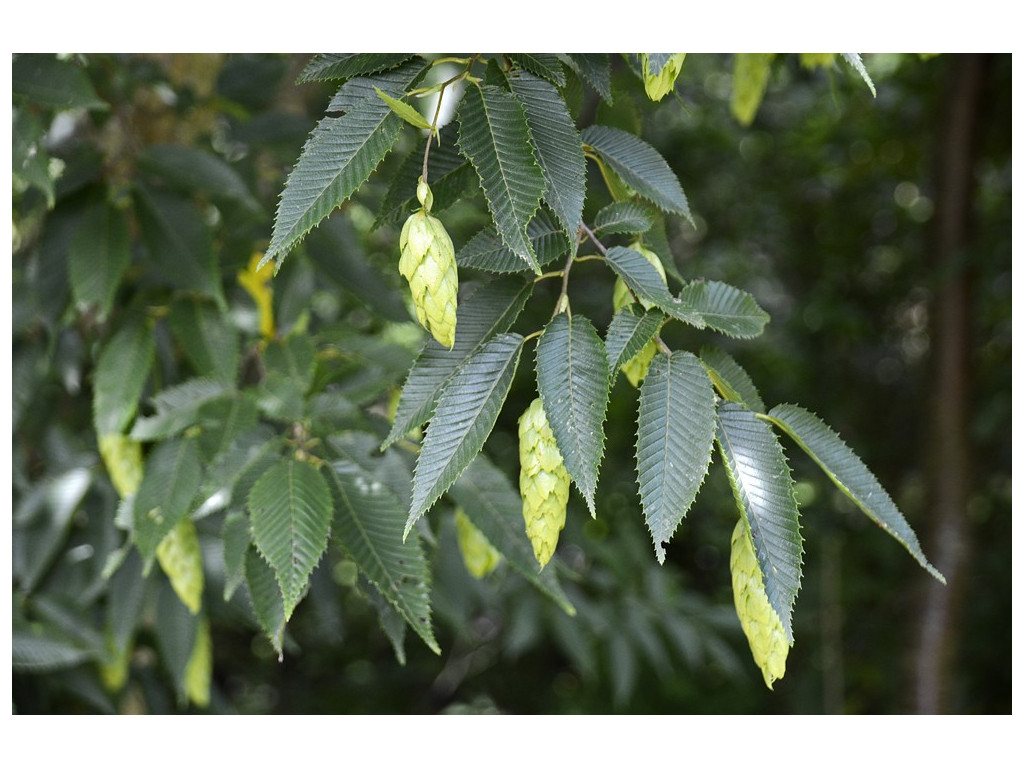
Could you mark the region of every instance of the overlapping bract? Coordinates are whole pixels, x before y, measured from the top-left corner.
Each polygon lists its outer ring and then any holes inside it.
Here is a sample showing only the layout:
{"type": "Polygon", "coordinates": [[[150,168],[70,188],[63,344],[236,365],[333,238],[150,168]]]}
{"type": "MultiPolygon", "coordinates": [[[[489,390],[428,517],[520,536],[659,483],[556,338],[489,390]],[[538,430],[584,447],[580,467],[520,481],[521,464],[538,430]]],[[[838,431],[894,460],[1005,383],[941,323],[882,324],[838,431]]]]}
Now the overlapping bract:
{"type": "Polygon", "coordinates": [[[519,419],[520,490],[523,500],[523,514],[527,535],[531,542],[536,559],[543,569],[556,549],[560,531],[564,528],[570,485],[570,479],[544,411],[541,399],[537,397],[519,419]]]}

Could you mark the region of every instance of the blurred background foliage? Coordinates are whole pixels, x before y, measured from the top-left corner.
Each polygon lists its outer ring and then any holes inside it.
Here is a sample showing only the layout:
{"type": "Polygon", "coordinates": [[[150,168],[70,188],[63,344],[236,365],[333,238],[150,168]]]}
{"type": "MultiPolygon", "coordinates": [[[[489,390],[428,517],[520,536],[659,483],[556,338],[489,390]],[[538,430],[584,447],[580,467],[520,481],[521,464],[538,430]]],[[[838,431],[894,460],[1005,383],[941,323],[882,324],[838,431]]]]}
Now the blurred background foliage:
{"type": "MultiPolygon", "coordinates": [[[[752,292],[773,319],[762,339],[735,343],[674,324],[669,345],[697,351],[704,343],[720,344],[749,372],[767,403],[797,402],[819,414],[843,435],[891,493],[934,561],[938,523],[932,512],[937,326],[947,282],[965,285],[968,300],[964,451],[969,457],[969,492],[959,514],[963,563],[950,583],[941,679],[943,711],[1002,714],[1011,710],[1011,386],[1011,56],[982,56],[978,116],[970,150],[969,236],[952,262],[937,265],[945,111],[964,56],[866,55],[878,98],[848,69],[803,68],[795,56],[777,57],[760,111],[748,128],[730,115],[731,57],[689,55],[673,94],[656,106],[616,56],[613,108],[578,90],[579,124],[604,123],[636,131],[665,156],[685,188],[697,225],[669,220],[663,240],[682,276],[724,280],[752,292]]],[[[310,592],[290,623],[281,661],[239,601],[224,602],[218,515],[196,521],[204,554],[214,664],[209,706],[189,711],[256,713],[883,713],[922,710],[920,653],[929,578],[896,543],[879,532],[799,452],[786,449],[799,487],[806,554],[787,675],[769,692],[752,663],[732,605],[727,552],[736,509],[718,462],[659,567],[642,521],[632,461],[637,392],[620,376],[610,405],[596,521],[574,494],[555,566],[579,614],[572,619],[505,565],[481,581],[469,576],[458,550],[451,506],[431,512],[434,620],[442,657],[410,637],[400,664],[351,563],[333,546],[314,574],[310,592]]],[[[256,306],[234,277],[267,244],[278,194],[304,142],[331,99],[329,86],[293,84],[308,55],[33,55],[14,60],[13,351],[13,705],[22,713],[175,712],[184,705],[168,670],[184,664],[174,643],[174,599],[162,575],[105,580],[102,566],[124,536],[114,523],[118,497],[104,476],[92,428],[91,377],[108,312],[79,311],[69,285],[67,260],[85,211],[99,199],[127,212],[133,258],[108,313],[138,311],[188,280],[163,251],[146,212],[165,211],[165,231],[213,254],[211,283],[186,285],[221,302],[245,340],[259,336],[256,306]],[[138,618],[126,685],[113,692],[101,678],[105,627],[124,611],[138,618]],[[229,166],[239,184],[209,177],[154,146],[197,149],[229,166]]],[[[373,225],[389,180],[416,143],[410,130],[361,192],[295,251],[273,282],[276,327],[386,339],[393,358],[348,358],[348,395],[377,427],[418,346],[397,270],[397,227],[373,225]]],[[[535,395],[524,363],[485,452],[513,479],[517,470],[515,418],[535,395]]],[[[571,300],[599,324],[610,321],[612,280],[602,266],[584,262],[572,271],[571,300]]],[[[441,214],[458,248],[486,223],[479,194],[441,214]]],[[[515,327],[526,333],[544,325],[558,288],[542,283],[515,327]]],[[[182,380],[181,363],[166,332],[157,338],[159,368],[168,383],[182,380]]],[[[592,186],[585,220],[608,201],[592,186]]]]}

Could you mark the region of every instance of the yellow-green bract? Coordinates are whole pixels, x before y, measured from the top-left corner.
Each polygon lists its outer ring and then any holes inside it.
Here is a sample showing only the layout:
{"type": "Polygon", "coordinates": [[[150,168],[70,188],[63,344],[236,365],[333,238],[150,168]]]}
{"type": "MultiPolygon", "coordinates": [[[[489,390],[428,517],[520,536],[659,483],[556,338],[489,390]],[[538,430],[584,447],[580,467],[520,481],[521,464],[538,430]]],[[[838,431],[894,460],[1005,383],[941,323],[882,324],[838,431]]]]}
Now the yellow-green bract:
{"type": "MultiPolygon", "coordinates": [[[[634,388],[639,388],[649,369],[651,363],[658,351],[657,343],[653,338],[632,358],[620,367],[634,388]]],[[[617,311],[631,304],[635,301],[627,286],[621,278],[617,278],[613,290],[613,311],[617,311]]],[[[660,259],[655,252],[642,246],[639,242],[635,242],[629,248],[644,256],[657,270],[663,281],[667,282],[666,274],[660,259]]],[[[641,299],[641,304],[645,309],[649,309],[653,306],[651,302],[641,299]]]]}
{"type": "Polygon", "coordinates": [[[455,519],[457,539],[464,562],[471,575],[478,579],[482,578],[495,569],[502,559],[501,555],[471,521],[461,507],[457,507],[455,513],[455,519]]]}
{"type": "Polygon", "coordinates": [[[550,559],[556,548],[560,531],[564,528],[570,485],[570,479],[549,424],[540,398],[536,398],[519,419],[520,491],[523,502],[523,513],[527,535],[533,547],[535,557],[542,568],[550,559]]]}
{"type": "Polygon", "coordinates": [[[686,54],[682,53],[674,53],[664,65],[658,74],[652,75],[650,71],[650,65],[649,54],[642,54],[644,84],[647,95],[654,101],[659,101],[666,95],[673,90],[674,84],[681,70],[686,54]]]}

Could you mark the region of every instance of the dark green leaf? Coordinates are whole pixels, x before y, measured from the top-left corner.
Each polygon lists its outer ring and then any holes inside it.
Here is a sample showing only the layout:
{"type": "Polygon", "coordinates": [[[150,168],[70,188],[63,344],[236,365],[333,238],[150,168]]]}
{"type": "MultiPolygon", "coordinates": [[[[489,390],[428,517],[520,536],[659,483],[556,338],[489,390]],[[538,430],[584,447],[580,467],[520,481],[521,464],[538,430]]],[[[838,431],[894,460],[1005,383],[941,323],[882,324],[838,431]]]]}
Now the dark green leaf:
{"type": "Polygon", "coordinates": [[[332,507],[329,489],[320,473],[310,463],[291,459],[271,467],[252,488],[248,500],[254,542],[260,553],[273,568],[283,596],[285,620],[289,619],[305,591],[312,572],[327,546],[330,528],[332,507]]]}
{"type": "Polygon", "coordinates": [[[116,292],[131,260],[130,242],[128,221],[124,212],[106,204],[95,209],[85,216],[70,248],[68,265],[71,288],[75,302],[86,307],[98,307],[101,318],[106,318],[112,308],[116,292]]]}
{"type": "Polygon", "coordinates": [[[556,54],[544,53],[521,53],[519,54],[508,54],[509,59],[522,69],[557,86],[562,87],[566,83],[564,71],[561,62],[556,54]]]}
{"type": "Polygon", "coordinates": [[[733,286],[715,281],[695,281],[684,286],[680,292],[679,297],[686,306],[691,307],[702,316],[707,326],[729,336],[741,338],[752,338],[760,335],[769,319],[769,315],[761,309],[751,295],[733,286]]]}
{"type": "Polygon", "coordinates": [[[144,603],[150,581],[143,575],[143,565],[137,552],[133,550],[128,552],[125,561],[109,579],[108,590],[106,629],[107,638],[115,654],[120,655],[126,653],[137,628],[141,622],[144,603]]]}
{"type": "Polygon", "coordinates": [[[645,518],[651,532],[658,561],[664,563],[664,547],[694,501],[709,467],[715,430],[715,407],[714,392],[703,368],[695,356],[686,352],[675,352],[670,355],[655,355],[640,391],[636,453],[638,480],[645,518]]]}
{"type": "Polygon", "coordinates": [[[595,218],[594,234],[600,237],[615,234],[642,234],[650,230],[654,223],[656,213],[643,203],[635,200],[627,200],[619,202],[613,202],[598,212],[595,218]]]}
{"type": "Polygon", "coordinates": [[[96,653],[91,649],[85,648],[55,631],[37,624],[30,628],[15,628],[11,634],[12,670],[21,673],[40,673],[64,670],[96,658],[96,653]]]}
{"type": "Polygon", "coordinates": [[[123,432],[134,416],[155,356],[155,345],[153,335],[143,322],[129,324],[119,330],[105,346],[98,359],[93,387],[94,391],[93,415],[97,436],[123,432]]]}
{"type": "Polygon", "coordinates": [[[224,601],[230,601],[238,587],[245,582],[245,571],[246,557],[251,547],[251,537],[248,519],[245,514],[239,511],[229,512],[225,518],[221,533],[223,548],[224,586],[223,595],[224,601]]]}
{"type": "Polygon", "coordinates": [[[309,82],[346,79],[354,76],[372,74],[391,69],[413,57],[415,54],[403,53],[365,53],[331,54],[316,54],[307,65],[297,79],[297,84],[309,82]]]}
{"type": "Polygon", "coordinates": [[[173,303],[168,319],[172,332],[199,376],[207,376],[232,385],[237,378],[239,361],[239,335],[229,317],[206,303],[191,298],[173,303]]]}
{"type": "Polygon", "coordinates": [[[286,620],[283,599],[272,568],[259,556],[254,546],[247,550],[245,562],[245,578],[248,592],[255,616],[260,626],[281,658],[286,620]]]}
{"type": "Polygon", "coordinates": [[[840,436],[814,414],[797,405],[777,405],[768,414],[771,421],[789,434],[806,453],[821,467],[832,481],[869,517],[907,549],[920,565],[939,581],[945,584],[945,578],[929,562],[923,553],[915,533],[885,490],[859,457],[847,446],[840,436]]]}
{"type": "Polygon", "coordinates": [[[335,94],[327,108],[327,113],[347,112],[365,99],[376,99],[378,89],[391,98],[401,99],[407,90],[416,83],[428,66],[422,59],[417,58],[396,69],[377,74],[355,77],[344,83],[335,94]]]}
{"type": "Polygon", "coordinates": [[[790,470],[776,436],[769,427],[743,406],[733,403],[723,403],[718,410],[718,443],[738,507],[750,531],[755,553],[764,578],[764,586],[770,604],[780,618],[788,639],[792,643],[792,609],[800,585],[803,545],[799,527],[799,517],[790,470]]]}
{"type": "Polygon", "coordinates": [[[14,56],[11,71],[13,96],[17,100],[56,110],[85,109],[107,109],[108,105],[99,98],[83,69],[69,61],[63,61],[50,54],[19,54],[14,56]]]}
{"type": "Polygon", "coordinates": [[[568,473],[584,497],[592,515],[596,517],[595,496],[600,464],[604,448],[604,421],[609,395],[608,363],[603,343],[589,320],[578,313],[570,319],[566,313],[559,313],[548,324],[538,343],[536,353],[536,372],[538,391],[553,434],[568,473]]]}
{"type": "Polygon", "coordinates": [[[163,539],[190,511],[202,478],[202,468],[196,441],[192,439],[173,439],[157,444],[147,459],[144,475],[134,501],[133,514],[133,534],[135,543],[146,564],[147,571],[151,564],[157,547],[163,539]]]}
{"type": "Polygon", "coordinates": [[[268,344],[264,352],[263,363],[268,374],[275,374],[292,381],[301,393],[306,393],[312,385],[314,371],[316,347],[313,338],[304,333],[296,333],[268,344]]]}
{"type": "Polygon", "coordinates": [[[166,389],[152,399],[156,411],[155,415],[137,419],[130,434],[133,439],[141,441],[149,441],[165,439],[182,432],[197,422],[199,409],[202,405],[223,395],[229,389],[223,382],[196,378],[166,389]]]}
{"type": "Polygon", "coordinates": [[[202,403],[197,412],[196,422],[201,430],[198,439],[204,461],[212,461],[225,452],[244,434],[256,427],[258,415],[256,407],[251,398],[230,393],[202,403]]]}
{"type": "Polygon", "coordinates": [[[526,232],[527,225],[535,213],[545,189],[544,175],[537,164],[523,107],[515,97],[493,86],[468,87],[458,110],[459,130],[459,147],[476,169],[495,227],[508,247],[539,274],[536,256],[526,232]]]}
{"type": "Polygon", "coordinates": [[[426,432],[415,470],[412,499],[405,531],[407,536],[415,523],[451,485],[479,452],[491,431],[506,397],[516,370],[524,338],[517,333],[504,333],[488,340],[460,366],[444,386],[438,399],[437,406],[426,432]]]}
{"type": "MultiPolygon", "coordinates": [[[[379,449],[379,438],[374,434],[363,432],[351,432],[343,434],[335,434],[328,438],[328,446],[338,458],[360,468],[364,473],[381,482],[403,503],[411,497],[412,469],[400,453],[394,451],[381,453],[379,449]]],[[[404,510],[402,519],[404,524],[404,510]]]]}
{"type": "Polygon", "coordinates": [[[609,104],[613,104],[613,98],[611,84],[611,69],[608,53],[576,53],[574,54],[566,54],[566,60],[577,72],[591,84],[605,102],[609,104]]]}
{"type": "Polygon", "coordinates": [[[614,384],[617,375],[622,366],[631,360],[649,343],[666,319],[660,311],[653,309],[644,313],[635,305],[630,305],[617,312],[608,327],[605,340],[610,382],[614,384]]]}
{"type": "Polygon", "coordinates": [[[15,107],[13,111],[12,132],[12,170],[14,177],[28,186],[34,186],[46,196],[48,207],[53,208],[55,202],[54,181],[50,173],[50,159],[42,143],[44,132],[39,120],[28,110],[15,107]]]}
{"type": "Polygon", "coordinates": [[[215,203],[238,206],[256,214],[261,213],[262,209],[243,179],[233,167],[213,153],[193,147],[166,144],[149,146],[139,155],[139,163],[141,168],[157,176],[173,189],[187,194],[199,192],[209,196],[215,203]]]}
{"type": "Polygon", "coordinates": [[[726,399],[740,403],[752,411],[762,413],[767,410],[755,386],[746,371],[728,354],[714,347],[703,347],[700,352],[700,358],[713,382],[726,399]]]}
{"type": "MultiPolygon", "coordinates": [[[[457,266],[473,268],[496,273],[513,273],[526,271],[530,268],[525,262],[514,254],[504,243],[493,226],[488,226],[472,237],[456,255],[457,266]]],[[[527,226],[527,234],[538,258],[539,265],[543,267],[566,255],[568,250],[564,231],[555,218],[545,209],[541,208],[527,226]]]]}
{"type": "Polygon", "coordinates": [[[177,596],[166,579],[157,580],[158,588],[155,616],[155,638],[163,663],[173,682],[180,703],[186,702],[186,669],[194,648],[201,620],[199,615],[193,615],[177,596]]]}
{"type": "Polygon", "coordinates": [[[618,246],[613,246],[607,250],[607,261],[613,270],[640,299],[648,301],[670,316],[699,328],[705,327],[704,317],[690,303],[672,296],[659,272],[645,257],[631,249],[618,246]]]}

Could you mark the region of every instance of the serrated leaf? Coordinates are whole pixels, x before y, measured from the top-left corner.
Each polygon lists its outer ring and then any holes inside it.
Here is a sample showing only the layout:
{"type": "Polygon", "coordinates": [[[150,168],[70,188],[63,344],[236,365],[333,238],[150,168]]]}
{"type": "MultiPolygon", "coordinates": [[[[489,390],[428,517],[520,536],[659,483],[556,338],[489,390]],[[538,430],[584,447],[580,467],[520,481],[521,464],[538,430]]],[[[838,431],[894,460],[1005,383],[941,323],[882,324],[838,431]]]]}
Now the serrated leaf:
{"type": "Polygon", "coordinates": [[[225,602],[230,601],[236,590],[245,580],[245,565],[246,557],[251,545],[251,537],[248,519],[244,513],[237,510],[229,513],[225,518],[221,532],[224,575],[225,576],[223,594],[225,602]]]}
{"type": "Polygon", "coordinates": [[[570,319],[566,313],[558,313],[547,325],[536,348],[536,374],[538,391],[557,445],[570,476],[583,496],[592,515],[596,517],[595,496],[600,464],[604,448],[604,422],[609,396],[608,364],[603,342],[588,319],[578,314],[570,319]]]}
{"type": "Polygon", "coordinates": [[[656,308],[643,313],[638,307],[630,305],[615,314],[607,330],[605,342],[610,382],[613,386],[620,368],[635,357],[654,337],[667,318],[656,308]]]}
{"type": "Polygon", "coordinates": [[[154,633],[157,647],[164,666],[174,685],[179,704],[185,706],[187,699],[185,680],[188,663],[195,648],[200,622],[200,618],[190,612],[178,598],[167,582],[161,579],[157,581],[158,589],[155,610],[155,620],[154,633]]]}
{"type": "Polygon", "coordinates": [[[50,158],[43,145],[44,131],[39,121],[28,109],[20,109],[15,106],[13,110],[12,133],[12,170],[14,177],[29,186],[34,186],[45,195],[48,207],[52,209],[55,202],[54,180],[50,172],[50,158]]]}
{"type": "Polygon", "coordinates": [[[574,53],[566,55],[565,60],[585,79],[591,84],[605,102],[610,105],[614,102],[611,85],[611,68],[608,53],[574,53]]]}
{"type": "Polygon", "coordinates": [[[565,86],[565,74],[557,54],[546,53],[509,53],[508,58],[526,72],[550,82],[559,87],[565,86]]]}
{"type": "Polygon", "coordinates": [[[330,492],[321,474],[309,462],[289,460],[271,467],[255,484],[249,494],[248,503],[251,518],[253,539],[258,550],[274,570],[284,602],[284,614],[287,621],[304,593],[311,574],[327,546],[332,512],[330,492]]]}
{"type": "Polygon", "coordinates": [[[454,482],[479,452],[492,429],[512,383],[522,349],[523,337],[515,333],[504,333],[490,339],[466,360],[444,385],[418,455],[414,477],[412,499],[405,531],[406,536],[415,523],[454,482]]]}
{"type": "Polygon", "coordinates": [[[280,461],[280,452],[284,442],[268,425],[259,425],[236,438],[227,449],[222,451],[206,464],[204,481],[201,490],[202,508],[221,509],[231,505],[242,505],[256,481],[272,466],[280,461]]]}
{"type": "Polygon", "coordinates": [[[766,408],[755,386],[747,373],[733,358],[723,351],[714,347],[702,347],[699,356],[713,382],[726,399],[742,404],[750,410],[759,413],[764,413],[766,408]]]}
{"type": "Polygon", "coordinates": [[[95,651],[85,648],[55,632],[38,627],[35,631],[25,628],[14,629],[11,633],[12,670],[21,673],[44,673],[67,669],[96,658],[95,651]]]}
{"type": "Polygon", "coordinates": [[[363,573],[432,651],[441,653],[432,629],[429,591],[429,569],[418,535],[413,530],[403,542],[403,528],[406,516],[404,504],[386,485],[351,462],[343,460],[331,463],[327,476],[335,502],[335,535],[363,573]]]}
{"type": "Polygon", "coordinates": [[[335,434],[328,438],[328,446],[338,458],[352,464],[374,479],[384,484],[403,503],[411,497],[412,469],[400,452],[387,452],[382,454],[379,449],[379,439],[377,435],[366,432],[350,432],[342,434],[335,434]]]}
{"type": "Polygon", "coordinates": [[[161,440],[179,434],[197,422],[199,409],[202,405],[223,395],[229,387],[222,382],[196,378],[164,390],[152,400],[156,413],[152,416],[137,419],[130,434],[133,439],[141,441],[161,440]]]}
{"type": "Polygon", "coordinates": [[[499,278],[491,281],[464,298],[460,297],[458,306],[455,343],[450,351],[432,339],[428,340],[409,373],[402,390],[390,433],[381,446],[382,450],[429,419],[445,384],[460,365],[475,353],[494,335],[506,332],[521,312],[533,289],[533,284],[513,278],[499,278]]]}
{"type": "Polygon", "coordinates": [[[376,610],[379,624],[390,642],[397,661],[402,667],[406,664],[405,641],[408,625],[401,616],[383,596],[375,586],[361,575],[360,582],[360,587],[376,610]]]}
{"type": "Polygon", "coordinates": [[[484,454],[479,454],[448,492],[473,523],[509,564],[539,590],[550,598],[571,617],[576,611],[557,580],[556,569],[550,567],[539,571],[532,547],[525,533],[522,512],[522,500],[510,481],[484,454]]]}
{"type": "Polygon", "coordinates": [[[871,78],[867,71],[859,54],[857,53],[843,53],[842,57],[861,77],[867,85],[873,96],[877,97],[876,90],[871,78]]]}
{"type": "Polygon", "coordinates": [[[275,259],[278,269],[287,254],[305,235],[345,201],[361,186],[392,148],[400,133],[402,122],[380,99],[367,99],[358,103],[342,117],[325,117],[317,126],[306,143],[281,195],[270,244],[260,264],[275,259]]]}
{"type": "Polygon", "coordinates": [[[310,82],[345,79],[359,75],[373,74],[391,69],[413,57],[411,53],[365,53],[331,54],[316,54],[298,76],[296,84],[310,82]]]}
{"type": "Polygon", "coordinates": [[[664,564],[665,554],[664,547],[692,504],[707,472],[710,463],[715,427],[715,403],[713,390],[700,362],[690,353],[677,351],[669,355],[656,355],[640,389],[636,454],[638,481],[645,519],[651,532],[658,561],[664,564]]]}
{"type": "Polygon", "coordinates": [[[229,394],[203,403],[198,410],[196,421],[201,430],[198,438],[200,448],[204,461],[211,461],[230,449],[237,439],[257,425],[258,416],[256,407],[251,398],[229,394]]]}
{"type": "Polygon", "coordinates": [[[384,92],[379,88],[374,88],[376,94],[402,119],[414,127],[427,130],[433,130],[431,125],[422,114],[409,104],[391,96],[384,92]]]}
{"type": "Polygon", "coordinates": [[[85,215],[71,244],[68,257],[68,268],[72,294],[76,303],[85,307],[98,307],[100,319],[105,319],[109,315],[121,280],[131,261],[130,241],[128,220],[124,212],[104,203],[85,215]]]}
{"type": "Polygon", "coordinates": [[[679,297],[683,303],[697,312],[703,317],[706,326],[732,337],[743,338],[752,338],[761,334],[770,318],[750,294],[733,286],[716,281],[694,281],[684,286],[679,293],[679,297]]]}
{"type": "Polygon", "coordinates": [[[133,322],[118,330],[108,342],[98,358],[93,386],[94,393],[93,416],[96,433],[100,435],[122,432],[129,425],[137,410],[139,401],[155,357],[155,342],[152,334],[143,322],[133,322]]]}
{"type": "Polygon", "coordinates": [[[859,457],[847,446],[840,436],[814,414],[796,405],[785,404],[774,407],[768,414],[771,421],[785,431],[825,472],[828,477],[866,514],[910,553],[924,569],[942,583],[946,584],[944,576],[933,567],[923,553],[916,535],[889,495],[859,457]]]}
{"type": "Polygon", "coordinates": [[[365,99],[374,99],[378,90],[393,98],[401,98],[410,87],[416,84],[422,74],[427,70],[428,66],[424,60],[417,58],[395,69],[375,74],[354,77],[343,84],[336,93],[327,108],[327,113],[344,112],[348,111],[365,99]]]}
{"type": "Polygon", "coordinates": [[[107,109],[108,105],[98,97],[84,70],[70,61],[63,61],[50,54],[20,54],[13,57],[11,72],[12,94],[16,100],[58,110],[82,109],[99,110],[107,109]]]}
{"type": "Polygon", "coordinates": [[[298,390],[304,395],[312,385],[315,364],[316,344],[313,337],[304,333],[296,333],[285,338],[271,342],[264,350],[263,363],[268,374],[278,375],[293,382],[298,390]]]}
{"type": "Polygon", "coordinates": [[[147,459],[144,477],[134,500],[133,513],[133,535],[135,543],[148,568],[161,541],[191,510],[193,501],[202,480],[202,469],[196,440],[176,438],[157,444],[147,459]]]}
{"type": "Polygon", "coordinates": [[[227,316],[206,303],[190,299],[176,302],[172,305],[168,320],[172,332],[198,376],[209,376],[225,383],[234,383],[237,376],[240,355],[238,332],[227,316]]]}
{"type": "Polygon", "coordinates": [[[286,622],[283,598],[273,570],[259,555],[253,546],[247,550],[245,562],[245,579],[251,604],[258,623],[278,654],[280,659],[283,647],[283,639],[286,622]]]}
{"type": "Polygon", "coordinates": [[[157,176],[170,187],[185,193],[202,192],[218,203],[238,206],[255,214],[261,213],[262,209],[239,173],[223,159],[211,152],[193,147],[167,144],[148,146],[139,156],[139,164],[142,169],[157,176]]]}
{"type": "Polygon", "coordinates": [[[613,270],[639,298],[657,307],[670,316],[683,321],[697,328],[705,328],[704,317],[688,302],[672,296],[657,268],[639,253],[631,249],[619,246],[613,246],[607,250],[606,261],[613,270]]]}
{"type": "Polygon", "coordinates": [[[536,152],[536,158],[546,181],[545,201],[552,209],[565,229],[568,242],[574,244],[579,231],[585,195],[586,177],[586,164],[580,135],[559,92],[549,82],[526,72],[515,72],[508,78],[512,91],[523,105],[536,152]]]}
{"type": "Polygon", "coordinates": [[[495,227],[508,247],[539,274],[536,256],[526,233],[527,225],[536,212],[545,189],[544,175],[537,164],[523,107],[514,96],[493,86],[468,87],[458,108],[459,134],[459,148],[476,169],[495,227]]]}
{"type": "Polygon", "coordinates": [[[771,63],[775,55],[774,53],[738,53],[734,55],[733,80],[733,88],[731,100],[731,110],[736,119],[743,125],[750,125],[757,113],[769,80],[771,63]]]}
{"type": "Polygon", "coordinates": [[[749,410],[737,403],[723,403],[718,410],[718,443],[740,513],[748,528],[764,581],[764,586],[770,605],[779,616],[789,642],[793,642],[792,609],[800,586],[803,545],[799,527],[799,517],[790,470],[775,434],[749,410]]]}
{"type": "Polygon", "coordinates": [[[635,200],[628,200],[619,202],[614,202],[603,208],[596,216],[593,230],[595,235],[599,237],[615,234],[642,234],[650,230],[654,223],[655,214],[647,205],[635,200]]]}
{"type": "MultiPolygon", "coordinates": [[[[496,273],[511,273],[524,272],[530,268],[524,261],[513,253],[504,243],[493,226],[488,226],[471,238],[456,255],[456,261],[459,267],[468,267],[496,273]]],[[[568,251],[568,246],[563,229],[553,215],[542,207],[527,226],[527,234],[536,253],[539,265],[543,267],[566,255],[568,251]]]]}
{"type": "Polygon", "coordinates": [[[610,126],[588,126],[583,132],[583,142],[595,153],[627,184],[643,197],[653,202],[665,211],[679,214],[693,222],[686,197],[675,174],[665,160],[653,147],[634,135],[610,126]]]}

